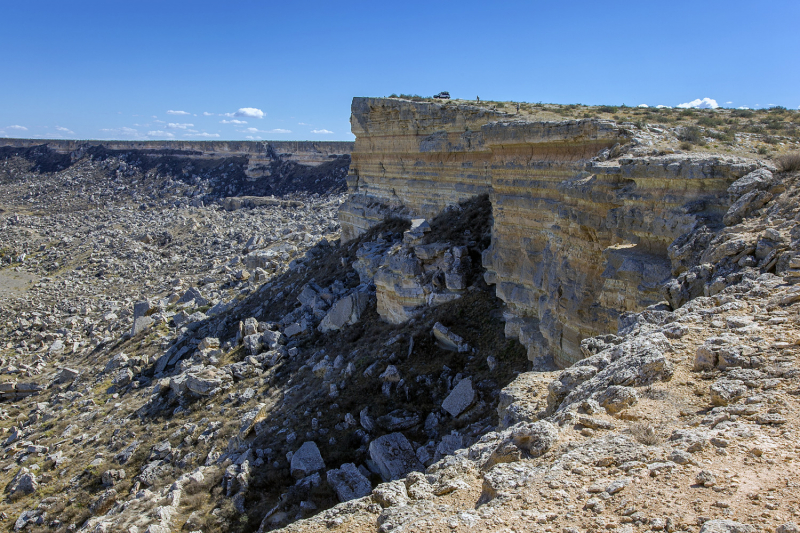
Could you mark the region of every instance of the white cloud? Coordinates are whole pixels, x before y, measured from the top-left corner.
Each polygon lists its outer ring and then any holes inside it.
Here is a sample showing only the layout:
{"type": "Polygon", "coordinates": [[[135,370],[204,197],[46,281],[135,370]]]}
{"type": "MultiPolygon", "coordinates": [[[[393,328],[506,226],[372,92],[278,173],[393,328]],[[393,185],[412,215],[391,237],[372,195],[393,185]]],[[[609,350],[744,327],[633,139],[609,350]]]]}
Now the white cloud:
{"type": "Polygon", "coordinates": [[[746,110],[749,110],[750,108],[746,106],[741,106],[736,109],[746,110]]]}
{"type": "Polygon", "coordinates": [[[194,124],[188,123],[168,123],[166,127],[169,129],[186,129],[190,128],[194,126],[194,124]]]}
{"type": "Polygon", "coordinates": [[[331,134],[335,133],[331,131],[326,129],[314,129],[316,130],[312,130],[311,133],[318,134],[331,134]]]}
{"type": "Polygon", "coordinates": [[[724,103],[728,104],[733,104],[733,102],[731,101],[728,101],[724,103]]]}
{"type": "Polygon", "coordinates": [[[246,136],[246,139],[253,140],[260,140],[263,139],[259,136],[246,136]]]}
{"type": "Polygon", "coordinates": [[[702,99],[696,99],[690,102],[680,104],[676,107],[686,109],[690,108],[709,109],[715,109],[719,107],[718,103],[714,99],[708,98],[704,98],[702,99]]]}
{"type": "Polygon", "coordinates": [[[301,122],[297,124],[303,126],[308,126],[309,124],[301,122]]]}
{"type": "Polygon", "coordinates": [[[168,110],[166,113],[170,115],[190,115],[191,113],[185,111],[179,110],[168,110]]]}
{"type": "Polygon", "coordinates": [[[99,130],[108,135],[109,138],[129,138],[138,139],[144,137],[135,129],[127,127],[123,127],[119,128],[106,128],[99,130]]]}
{"type": "Polygon", "coordinates": [[[671,109],[671,106],[661,105],[657,105],[656,108],[659,109],[671,109]]]}
{"type": "Polygon", "coordinates": [[[261,109],[246,107],[248,108],[241,108],[237,110],[234,114],[234,116],[241,117],[260,118],[258,119],[264,118],[265,114],[261,109]]]}
{"type": "Polygon", "coordinates": [[[147,134],[148,137],[155,137],[174,138],[174,134],[173,133],[160,130],[154,130],[152,131],[148,131],[147,134]]]}
{"type": "Polygon", "coordinates": [[[74,132],[68,128],[59,126],[57,126],[54,128],[58,131],[59,131],[63,132],[67,134],[74,135],[74,132]]]}
{"type": "Polygon", "coordinates": [[[28,129],[29,128],[19,125],[10,125],[5,128],[11,130],[27,131],[28,129]]]}
{"type": "Polygon", "coordinates": [[[224,119],[220,121],[220,123],[225,124],[247,124],[247,121],[239,120],[235,119],[227,120],[224,119]]]}
{"type": "Polygon", "coordinates": [[[212,116],[215,114],[213,113],[207,112],[203,112],[203,115],[206,116],[212,116]]]}
{"type": "Polygon", "coordinates": [[[646,104],[640,104],[636,107],[643,108],[648,108],[650,107],[646,104]]]}
{"type": "Polygon", "coordinates": [[[184,137],[206,138],[219,138],[220,136],[219,134],[213,133],[215,134],[204,132],[200,133],[188,134],[184,134],[184,137]]]}
{"type": "Polygon", "coordinates": [[[239,131],[243,133],[276,133],[280,134],[291,133],[291,130],[278,128],[269,130],[260,130],[254,127],[249,127],[239,131]]]}

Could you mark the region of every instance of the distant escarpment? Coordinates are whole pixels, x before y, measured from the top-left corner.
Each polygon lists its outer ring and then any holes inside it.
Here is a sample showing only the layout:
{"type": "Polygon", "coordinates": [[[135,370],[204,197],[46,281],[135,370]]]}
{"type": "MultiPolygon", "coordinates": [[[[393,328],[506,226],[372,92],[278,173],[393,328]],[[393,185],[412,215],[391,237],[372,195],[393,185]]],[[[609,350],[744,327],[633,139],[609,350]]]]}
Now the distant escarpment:
{"type": "MultiPolygon", "coordinates": [[[[671,277],[680,275],[698,262],[705,246],[723,225],[723,217],[731,205],[727,190],[732,182],[763,166],[759,161],[713,154],[685,154],[653,149],[652,135],[644,135],[632,124],[593,119],[533,123],[499,111],[471,105],[412,102],[398,99],[354,98],[351,123],[356,139],[348,181],[350,197],[340,210],[343,240],[353,239],[386,217],[428,218],[471,197],[488,194],[492,207],[491,245],[482,256],[486,282],[496,285],[497,295],[507,303],[506,335],[518,338],[527,347],[530,360],[553,358],[555,364],[563,368],[588,355],[580,349],[584,338],[617,331],[618,320],[624,313],[637,311],[665,299],[662,287],[671,277]]],[[[378,301],[431,301],[435,287],[396,276],[379,284],[378,301]]],[[[414,314],[398,312],[399,306],[387,305],[384,318],[397,323],[414,314]]]]}
{"type": "Polygon", "coordinates": [[[97,162],[122,162],[112,170],[124,174],[138,168],[150,177],[169,177],[200,186],[206,193],[195,202],[234,196],[282,196],[295,193],[340,193],[344,191],[353,143],[349,142],[273,141],[102,141],[0,139],[0,161],[20,156],[31,162],[31,172],[60,172],[87,158],[97,162]]]}

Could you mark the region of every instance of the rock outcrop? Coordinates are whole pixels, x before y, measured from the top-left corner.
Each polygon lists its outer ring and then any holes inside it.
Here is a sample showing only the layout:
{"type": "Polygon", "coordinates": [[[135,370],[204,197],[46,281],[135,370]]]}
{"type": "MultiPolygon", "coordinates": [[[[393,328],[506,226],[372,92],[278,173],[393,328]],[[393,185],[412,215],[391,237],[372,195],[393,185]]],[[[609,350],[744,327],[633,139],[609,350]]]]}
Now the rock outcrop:
{"type": "MultiPolygon", "coordinates": [[[[710,228],[718,228],[732,201],[726,192],[731,183],[762,166],[758,162],[736,157],[672,154],[654,155],[644,150],[628,150],[637,141],[632,131],[608,120],[587,119],[558,122],[524,122],[498,111],[467,105],[412,102],[396,99],[354,98],[351,121],[356,140],[348,182],[350,196],[339,212],[343,239],[348,241],[389,216],[430,217],[474,195],[489,194],[493,211],[492,244],[483,257],[486,281],[497,286],[497,295],[508,304],[507,336],[519,338],[527,347],[530,360],[552,356],[557,366],[565,367],[583,358],[581,339],[616,331],[620,314],[639,310],[663,300],[659,288],[672,276],[680,275],[703,249],[686,235],[711,234],[710,228]]],[[[407,280],[417,276],[422,264],[416,256],[398,254],[375,279],[383,318],[396,323],[410,317],[402,308],[417,305],[426,296],[407,280]]]]}

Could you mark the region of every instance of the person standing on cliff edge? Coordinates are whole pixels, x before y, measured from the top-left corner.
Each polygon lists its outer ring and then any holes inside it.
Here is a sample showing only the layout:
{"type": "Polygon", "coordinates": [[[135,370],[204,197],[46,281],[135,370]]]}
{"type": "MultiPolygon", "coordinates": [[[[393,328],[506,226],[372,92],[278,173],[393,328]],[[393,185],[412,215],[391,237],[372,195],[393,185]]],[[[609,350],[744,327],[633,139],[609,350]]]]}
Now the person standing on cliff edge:
{"type": "Polygon", "coordinates": [[[480,100],[479,96],[476,96],[476,99],[479,104],[480,100]]]}

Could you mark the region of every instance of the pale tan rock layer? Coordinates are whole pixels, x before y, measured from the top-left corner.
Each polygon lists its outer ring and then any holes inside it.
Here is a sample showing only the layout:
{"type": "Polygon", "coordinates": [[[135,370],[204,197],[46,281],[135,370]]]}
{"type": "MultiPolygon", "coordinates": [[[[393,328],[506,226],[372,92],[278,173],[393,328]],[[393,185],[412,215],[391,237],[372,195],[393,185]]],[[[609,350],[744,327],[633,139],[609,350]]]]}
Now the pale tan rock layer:
{"type": "Polygon", "coordinates": [[[348,185],[351,195],[340,211],[343,240],[349,240],[390,215],[433,217],[444,208],[479,194],[490,194],[493,210],[492,244],[483,256],[487,282],[497,284],[497,293],[508,305],[507,335],[519,338],[528,348],[530,359],[552,355],[557,366],[566,366],[584,357],[580,350],[580,339],[616,330],[620,313],[636,311],[661,300],[659,286],[684,267],[680,257],[669,258],[668,248],[677,238],[710,222],[719,221],[729,206],[726,190],[732,181],[759,167],[759,163],[741,158],[685,155],[597,157],[604,150],[628,143],[632,134],[611,121],[593,119],[559,122],[520,122],[503,113],[474,106],[412,102],[396,99],[354,98],[351,123],[356,139],[348,185]]]}

